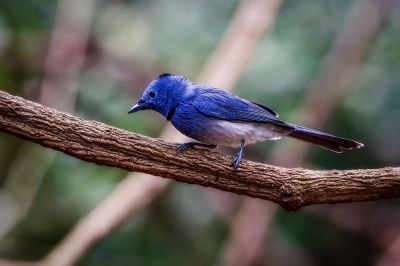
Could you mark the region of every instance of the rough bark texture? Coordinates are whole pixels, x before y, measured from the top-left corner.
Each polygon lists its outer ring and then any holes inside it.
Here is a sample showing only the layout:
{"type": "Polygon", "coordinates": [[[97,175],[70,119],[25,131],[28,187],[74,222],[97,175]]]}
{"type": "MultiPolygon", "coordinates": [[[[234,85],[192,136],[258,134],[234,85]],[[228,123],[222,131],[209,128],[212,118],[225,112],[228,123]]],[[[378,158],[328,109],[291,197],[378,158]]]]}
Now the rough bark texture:
{"type": "Polygon", "coordinates": [[[175,152],[176,145],[109,126],[99,122],[86,120],[54,110],[18,97],[12,96],[4,92],[0,92],[0,130],[62,152],[83,160],[93,163],[121,168],[130,171],[137,171],[173,179],[178,181],[212,187],[223,190],[269,200],[274,202],[289,210],[295,210],[308,205],[328,203],[366,201],[400,196],[400,168],[387,168],[377,169],[316,171],[298,168],[288,169],[244,160],[238,170],[234,172],[229,164],[232,158],[218,153],[206,150],[189,150],[180,155],[175,152]]]}

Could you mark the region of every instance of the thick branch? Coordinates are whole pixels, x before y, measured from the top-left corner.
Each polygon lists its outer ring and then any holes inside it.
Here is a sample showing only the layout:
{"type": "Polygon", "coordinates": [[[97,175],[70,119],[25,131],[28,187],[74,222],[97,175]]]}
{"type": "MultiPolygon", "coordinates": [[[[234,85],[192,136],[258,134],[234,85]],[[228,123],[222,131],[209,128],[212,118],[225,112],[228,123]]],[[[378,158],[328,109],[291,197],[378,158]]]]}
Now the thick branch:
{"type": "Polygon", "coordinates": [[[130,171],[137,171],[173,179],[178,181],[212,187],[223,190],[269,200],[279,204],[284,208],[294,210],[307,205],[330,203],[363,201],[400,196],[400,168],[387,168],[379,169],[314,171],[298,168],[289,169],[247,161],[243,161],[238,171],[234,172],[229,164],[231,159],[227,156],[206,150],[190,150],[182,154],[176,153],[174,144],[128,132],[124,130],[115,128],[96,121],[87,121],[8,94],[0,91],[0,130],[13,135],[38,143],[46,147],[61,151],[80,159],[98,164],[116,167],[130,171]]]}

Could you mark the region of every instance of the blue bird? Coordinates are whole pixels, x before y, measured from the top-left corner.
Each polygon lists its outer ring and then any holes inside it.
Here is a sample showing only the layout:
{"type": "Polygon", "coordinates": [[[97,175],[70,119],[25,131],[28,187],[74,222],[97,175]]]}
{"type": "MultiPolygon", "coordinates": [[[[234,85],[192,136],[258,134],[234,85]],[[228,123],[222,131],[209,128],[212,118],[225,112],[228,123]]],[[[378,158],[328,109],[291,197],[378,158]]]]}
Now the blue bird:
{"type": "Polygon", "coordinates": [[[128,112],[132,113],[142,110],[154,110],[161,114],[169,121],[183,134],[197,141],[182,144],[177,147],[177,152],[182,152],[187,149],[196,146],[214,148],[220,145],[234,147],[241,147],[231,164],[234,170],[238,168],[242,158],[244,145],[267,140],[276,140],[286,136],[305,141],[317,145],[334,152],[340,153],[346,150],[363,147],[362,143],[304,127],[284,122],[279,119],[277,113],[267,106],[240,98],[235,95],[220,89],[196,84],[183,76],[168,74],[162,74],[148,85],[141,98],[128,112]]]}

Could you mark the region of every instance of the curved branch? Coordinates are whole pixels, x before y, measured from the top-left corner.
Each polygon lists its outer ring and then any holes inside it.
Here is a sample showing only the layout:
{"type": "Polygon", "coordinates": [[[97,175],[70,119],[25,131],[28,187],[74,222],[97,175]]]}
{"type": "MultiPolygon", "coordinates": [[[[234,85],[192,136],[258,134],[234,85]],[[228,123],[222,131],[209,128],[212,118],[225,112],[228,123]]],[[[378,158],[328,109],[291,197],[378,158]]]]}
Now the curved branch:
{"type": "Polygon", "coordinates": [[[0,130],[62,152],[88,162],[115,167],[131,171],[137,171],[177,180],[183,182],[201,185],[272,201],[289,210],[295,210],[308,205],[328,203],[366,201],[400,196],[400,168],[365,169],[361,170],[340,170],[316,171],[298,168],[284,168],[247,161],[243,161],[238,171],[234,172],[230,166],[230,157],[206,150],[190,150],[181,155],[176,153],[174,144],[118,129],[99,122],[86,120],[54,110],[18,97],[12,96],[4,92],[0,92],[0,130]]]}

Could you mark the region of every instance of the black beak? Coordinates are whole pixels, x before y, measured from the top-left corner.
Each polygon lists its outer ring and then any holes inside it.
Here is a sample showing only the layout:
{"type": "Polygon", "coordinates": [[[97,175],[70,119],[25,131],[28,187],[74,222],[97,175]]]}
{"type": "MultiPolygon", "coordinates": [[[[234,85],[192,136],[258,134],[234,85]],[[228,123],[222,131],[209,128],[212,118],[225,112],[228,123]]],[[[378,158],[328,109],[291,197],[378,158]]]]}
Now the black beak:
{"type": "Polygon", "coordinates": [[[137,104],[132,107],[128,112],[128,114],[130,114],[138,111],[147,109],[148,105],[142,100],[140,100],[137,104]]]}

